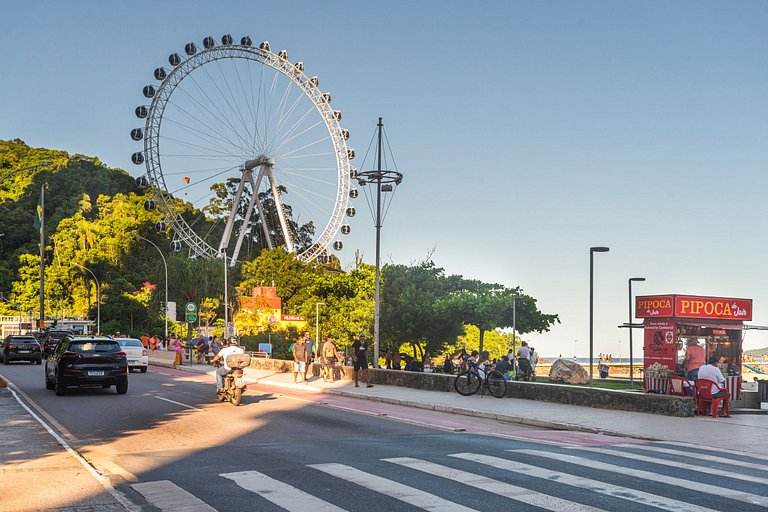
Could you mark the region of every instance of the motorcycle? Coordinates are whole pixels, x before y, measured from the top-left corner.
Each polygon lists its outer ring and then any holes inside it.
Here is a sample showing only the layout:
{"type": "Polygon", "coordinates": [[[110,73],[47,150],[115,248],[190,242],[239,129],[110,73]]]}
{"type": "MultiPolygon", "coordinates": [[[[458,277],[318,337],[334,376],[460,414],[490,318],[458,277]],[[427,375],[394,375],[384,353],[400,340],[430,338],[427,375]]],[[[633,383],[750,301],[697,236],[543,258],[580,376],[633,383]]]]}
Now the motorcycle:
{"type": "MultiPolygon", "coordinates": [[[[218,401],[222,402],[226,400],[236,406],[240,404],[242,397],[247,388],[243,378],[243,368],[249,367],[251,357],[247,354],[232,354],[227,356],[226,361],[226,365],[233,370],[224,377],[223,384],[224,386],[222,390],[217,392],[217,397],[218,401]]],[[[220,360],[215,363],[217,368],[221,366],[220,360]]]]}

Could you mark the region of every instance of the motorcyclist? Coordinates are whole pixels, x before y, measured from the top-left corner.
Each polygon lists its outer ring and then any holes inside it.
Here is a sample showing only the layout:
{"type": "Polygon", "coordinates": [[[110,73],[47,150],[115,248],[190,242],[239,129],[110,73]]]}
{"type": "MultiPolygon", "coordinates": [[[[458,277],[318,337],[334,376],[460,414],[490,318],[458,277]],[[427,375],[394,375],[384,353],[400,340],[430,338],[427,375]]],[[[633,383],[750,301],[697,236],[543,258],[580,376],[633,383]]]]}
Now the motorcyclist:
{"type": "Polygon", "coordinates": [[[235,336],[229,338],[227,346],[223,348],[211,359],[210,364],[214,364],[219,360],[223,361],[221,367],[216,370],[215,373],[217,389],[217,393],[222,391],[224,386],[224,376],[232,372],[232,369],[227,366],[226,361],[227,356],[233,354],[244,354],[244,349],[238,345],[238,341],[235,336]]]}

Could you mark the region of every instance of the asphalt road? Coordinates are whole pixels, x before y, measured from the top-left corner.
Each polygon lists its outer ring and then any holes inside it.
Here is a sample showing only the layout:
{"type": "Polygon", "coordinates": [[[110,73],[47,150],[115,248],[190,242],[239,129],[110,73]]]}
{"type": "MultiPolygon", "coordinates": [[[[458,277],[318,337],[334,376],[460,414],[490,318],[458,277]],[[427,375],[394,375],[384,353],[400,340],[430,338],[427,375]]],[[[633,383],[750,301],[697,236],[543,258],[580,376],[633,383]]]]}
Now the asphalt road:
{"type": "Polygon", "coordinates": [[[762,461],[742,455],[716,453],[705,448],[656,443],[641,443],[598,435],[538,430],[490,421],[330,395],[321,395],[253,385],[239,407],[216,402],[211,377],[167,369],[152,369],[147,374],[131,373],[128,395],[117,395],[113,389],[72,390],[64,398],[44,389],[42,367],[18,364],[0,368],[68,442],[112,481],[113,485],[143,510],[178,510],[189,504],[191,510],[327,511],[410,510],[622,510],[764,510],[768,503],[768,470],[762,461]]]}

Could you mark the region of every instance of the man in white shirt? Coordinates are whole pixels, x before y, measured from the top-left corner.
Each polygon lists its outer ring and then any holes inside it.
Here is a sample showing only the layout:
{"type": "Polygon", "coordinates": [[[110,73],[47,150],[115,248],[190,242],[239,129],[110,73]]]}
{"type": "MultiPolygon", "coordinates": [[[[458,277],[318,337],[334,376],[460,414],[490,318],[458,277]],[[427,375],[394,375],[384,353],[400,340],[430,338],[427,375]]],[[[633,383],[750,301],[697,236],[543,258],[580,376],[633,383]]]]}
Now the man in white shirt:
{"type": "Polygon", "coordinates": [[[222,360],[222,366],[216,370],[215,375],[217,388],[217,392],[222,390],[224,386],[224,376],[231,372],[233,370],[227,366],[226,361],[227,356],[233,354],[244,354],[244,349],[238,346],[237,337],[231,337],[228,342],[228,346],[220,350],[218,354],[211,359],[211,364],[214,364],[217,360],[222,360]]]}
{"type": "Polygon", "coordinates": [[[699,380],[704,379],[714,382],[711,386],[711,393],[713,398],[719,398],[724,396],[724,391],[726,379],[722,374],[721,370],[716,366],[717,358],[711,357],[707,360],[707,364],[702,366],[699,368],[698,377],[699,380]],[[724,388],[719,390],[718,386],[724,388]]]}

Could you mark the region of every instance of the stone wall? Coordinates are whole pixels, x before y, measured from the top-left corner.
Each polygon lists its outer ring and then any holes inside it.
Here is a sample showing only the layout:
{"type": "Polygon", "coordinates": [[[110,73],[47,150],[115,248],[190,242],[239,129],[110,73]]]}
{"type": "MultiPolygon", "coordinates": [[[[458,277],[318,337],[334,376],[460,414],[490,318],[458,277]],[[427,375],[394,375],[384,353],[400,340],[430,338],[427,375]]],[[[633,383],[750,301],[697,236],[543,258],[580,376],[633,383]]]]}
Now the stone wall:
{"type": "MultiPolygon", "coordinates": [[[[651,394],[556,384],[534,383],[509,381],[507,388],[507,397],[551,402],[590,407],[686,417],[695,415],[695,400],[689,397],[651,394]]],[[[371,379],[374,384],[398,386],[432,391],[455,392],[453,388],[454,376],[436,373],[425,373],[378,369],[370,369],[371,379]]],[[[251,364],[253,368],[278,372],[293,372],[292,362],[282,360],[253,358],[251,364]]],[[[352,367],[337,368],[336,378],[351,380],[353,376],[352,367]]],[[[319,365],[312,364],[309,374],[319,376],[319,365]]]]}

